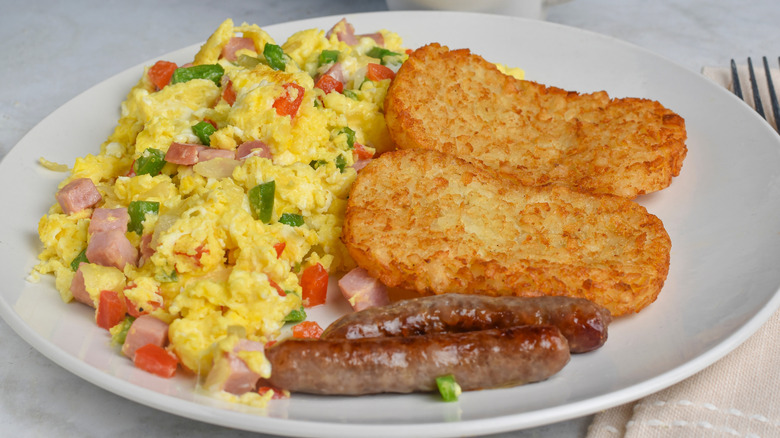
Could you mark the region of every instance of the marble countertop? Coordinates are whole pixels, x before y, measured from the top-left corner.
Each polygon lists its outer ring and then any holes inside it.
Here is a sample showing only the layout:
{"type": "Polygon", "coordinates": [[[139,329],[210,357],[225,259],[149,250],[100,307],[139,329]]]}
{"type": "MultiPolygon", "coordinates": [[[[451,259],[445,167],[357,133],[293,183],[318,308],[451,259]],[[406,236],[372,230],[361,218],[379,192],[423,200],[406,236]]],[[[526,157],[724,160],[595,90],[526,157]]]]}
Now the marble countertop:
{"type": "MultiPolygon", "coordinates": [[[[292,0],[288,1],[242,0],[220,2],[169,0],[104,1],[90,0],[71,2],[6,0],[0,20],[0,84],[0,155],[5,155],[26,133],[51,112],[100,81],[148,59],[201,41],[226,17],[263,25],[319,16],[387,10],[385,0],[292,0]]],[[[87,437],[120,436],[256,437],[261,435],[229,429],[175,416],[132,402],[97,387],[64,370],[28,345],[0,320],[0,425],[3,435],[19,437],[46,436],[74,436],[87,437]]],[[[726,66],[731,58],[780,56],[780,4],[775,0],[756,0],[738,8],[732,0],[621,0],[576,0],[549,8],[546,20],[609,35],[648,49],[696,73],[704,66],[726,66]]],[[[521,431],[501,433],[492,437],[585,437],[591,416],[521,431]]]]}

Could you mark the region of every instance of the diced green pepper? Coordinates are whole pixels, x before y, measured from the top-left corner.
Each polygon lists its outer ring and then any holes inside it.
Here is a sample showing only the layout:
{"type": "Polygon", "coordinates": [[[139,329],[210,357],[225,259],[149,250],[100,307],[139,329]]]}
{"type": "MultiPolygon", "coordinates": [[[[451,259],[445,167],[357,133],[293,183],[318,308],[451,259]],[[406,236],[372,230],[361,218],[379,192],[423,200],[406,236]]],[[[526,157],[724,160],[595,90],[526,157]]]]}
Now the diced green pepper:
{"type": "Polygon", "coordinates": [[[165,154],[161,151],[154,148],[147,148],[135,162],[135,171],[136,175],[148,174],[152,176],[158,175],[166,163],[165,158],[164,160],[165,154]]]}
{"type": "Polygon", "coordinates": [[[368,56],[380,60],[381,65],[400,63],[401,54],[381,47],[375,46],[365,54],[368,56]]]}
{"type": "Polygon", "coordinates": [[[307,316],[303,306],[298,310],[293,310],[284,317],[284,322],[300,322],[305,320],[307,316]]]}
{"type": "Polygon", "coordinates": [[[256,57],[244,54],[238,56],[236,62],[238,65],[247,69],[252,69],[262,62],[260,59],[256,57]]]}
{"type": "Polygon", "coordinates": [[[323,50],[320,54],[318,58],[318,65],[321,66],[331,63],[337,63],[340,52],[336,50],[323,50]]]}
{"type": "Polygon", "coordinates": [[[450,374],[450,375],[441,376],[436,378],[436,383],[443,400],[446,402],[452,402],[457,401],[459,396],[461,393],[461,389],[460,385],[456,382],[454,376],[450,374]]]}
{"type": "Polygon", "coordinates": [[[204,79],[213,81],[218,86],[220,85],[221,79],[224,74],[224,70],[222,66],[218,64],[204,64],[186,67],[177,68],[172,75],[170,83],[173,84],[186,82],[195,79],[204,79]]]}
{"type": "Polygon", "coordinates": [[[335,160],[335,164],[336,166],[340,171],[342,173],[345,171],[346,167],[346,160],[343,155],[338,155],[335,160]]]}
{"type": "Polygon", "coordinates": [[[359,100],[357,93],[353,90],[344,90],[343,93],[343,95],[351,99],[355,100],[359,100]]]}
{"type": "Polygon", "coordinates": [[[211,123],[204,121],[202,121],[192,126],[192,130],[194,134],[198,137],[203,145],[210,146],[210,136],[217,131],[211,123]]]}
{"type": "Polygon", "coordinates": [[[279,222],[293,227],[297,227],[304,224],[304,220],[302,215],[289,213],[283,213],[279,219],[279,222]]]}
{"type": "Polygon", "coordinates": [[[285,58],[285,54],[280,46],[274,44],[266,43],[263,50],[263,54],[268,64],[272,69],[284,71],[286,66],[285,58]]]}
{"type": "Polygon", "coordinates": [[[316,170],[318,168],[327,164],[328,162],[325,160],[320,159],[318,160],[312,160],[309,164],[312,168],[316,170]]]}
{"type": "Polygon", "coordinates": [[[143,234],[143,221],[145,220],[146,214],[159,214],[159,202],[149,201],[132,201],[128,206],[128,215],[130,216],[130,220],[128,224],[128,231],[136,232],[139,235],[143,234]]]}
{"type": "Polygon", "coordinates": [[[344,127],[337,133],[340,134],[346,134],[347,138],[347,143],[350,150],[354,148],[355,136],[356,135],[355,131],[348,127],[344,127]]]}
{"type": "Polygon", "coordinates": [[[158,270],[155,274],[155,280],[156,280],[162,283],[172,283],[178,281],[178,275],[175,269],[169,274],[163,270],[158,270]]]}
{"type": "Polygon", "coordinates": [[[259,184],[248,191],[248,195],[251,209],[256,219],[268,224],[271,220],[274,205],[275,185],[275,181],[272,180],[267,182],[259,184]]]}
{"type": "Polygon", "coordinates": [[[73,271],[77,271],[80,264],[81,263],[89,263],[89,262],[86,256],[86,248],[80,252],[72,261],[70,265],[70,266],[73,271]]]}
{"type": "Polygon", "coordinates": [[[129,330],[131,326],[135,319],[134,317],[127,315],[123,321],[118,324],[120,328],[112,328],[113,334],[111,338],[111,343],[114,345],[123,345],[126,339],[129,330]]]}

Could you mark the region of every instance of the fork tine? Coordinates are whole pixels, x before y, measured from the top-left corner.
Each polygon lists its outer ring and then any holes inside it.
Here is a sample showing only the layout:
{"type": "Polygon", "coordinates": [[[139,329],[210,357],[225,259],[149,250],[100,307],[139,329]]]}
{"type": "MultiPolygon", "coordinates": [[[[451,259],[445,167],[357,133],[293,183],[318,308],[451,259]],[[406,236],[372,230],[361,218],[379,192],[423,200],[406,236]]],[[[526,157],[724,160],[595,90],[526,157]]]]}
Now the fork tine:
{"type": "MultiPolygon", "coordinates": [[[[770,103],[774,117],[776,129],[780,131],[780,105],[778,102],[778,98],[774,87],[768,62],[766,57],[764,55],[763,61],[767,82],[770,99],[770,103]]],[[[780,57],[778,57],[778,63],[780,63],[780,57]]]]}
{"type": "Polygon", "coordinates": [[[764,118],[766,118],[763,108],[754,71],[752,61],[750,57],[747,58],[748,63],[749,77],[754,100],[754,107],[757,112],[764,118]]]}
{"type": "Polygon", "coordinates": [[[742,92],[739,78],[735,61],[731,58],[731,69],[732,83],[733,91],[737,97],[744,100],[742,92]]]}

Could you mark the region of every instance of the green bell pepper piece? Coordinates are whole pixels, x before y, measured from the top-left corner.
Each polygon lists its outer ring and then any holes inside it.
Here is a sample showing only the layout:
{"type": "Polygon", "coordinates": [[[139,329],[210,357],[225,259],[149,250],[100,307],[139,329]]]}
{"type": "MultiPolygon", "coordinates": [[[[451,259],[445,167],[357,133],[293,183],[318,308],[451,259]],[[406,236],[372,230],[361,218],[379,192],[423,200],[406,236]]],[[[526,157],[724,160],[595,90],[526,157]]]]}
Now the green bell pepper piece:
{"type": "Polygon", "coordinates": [[[259,184],[248,191],[248,195],[251,209],[256,219],[268,224],[271,220],[274,205],[275,185],[275,181],[272,180],[267,182],[259,184]]]}
{"type": "Polygon", "coordinates": [[[457,401],[459,396],[461,393],[461,389],[460,385],[456,382],[453,375],[444,375],[436,378],[436,383],[443,400],[446,402],[452,402],[457,401]]]}
{"type": "Polygon", "coordinates": [[[70,266],[73,271],[77,271],[80,264],[81,263],[89,263],[89,262],[86,256],[86,248],[80,252],[71,262],[70,266]]]}
{"type": "Polygon", "coordinates": [[[128,231],[136,232],[139,235],[143,234],[143,221],[145,220],[146,214],[159,214],[159,202],[149,201],[131,201],[128,207],[128,213],[130,217],[130,220],[128,224],[128,231]]]}
{"type": "Polygon", "coordinates": [[[210,136],[217,131],[211,123],[204,121],[202,121],[192,126],[192,130],[194,134],[198,137],[203,145],[210,146],[210,136]]]}
{"type": "Polygon", "coordinates": [[[266,43],[266,44],[263,50],[263,54],[268,64],[272,69],[284,71],[286,66],[285,58],[286,58],[285,54],[280,46],[274,44],[266,43]]]}
{"type": "Polygon", "coordinates": [[[166,163],[165,158],[164,160],[165,154],[161,151],[154,148],[147,148],[135,162],[135,171],[136,175],[150,174],[148,175],[155,176],[159,174],[166,163]]]}
{"type": "Polygon", "coordinates": [[[213,81],[218,87],[224,74],[224,68],[218,64],[204,64],[194,66],[178,68],[175,70],[171,78],[171,84],[182,83],[195,79],[204,79],[213,81]]]}
{"type": "Polygon", "coordinates": [[[302,215],[289,213],[283,213],[279,219],[279,222],[290,226],[295,227],[301,226],[305,223],[302,215]]]}

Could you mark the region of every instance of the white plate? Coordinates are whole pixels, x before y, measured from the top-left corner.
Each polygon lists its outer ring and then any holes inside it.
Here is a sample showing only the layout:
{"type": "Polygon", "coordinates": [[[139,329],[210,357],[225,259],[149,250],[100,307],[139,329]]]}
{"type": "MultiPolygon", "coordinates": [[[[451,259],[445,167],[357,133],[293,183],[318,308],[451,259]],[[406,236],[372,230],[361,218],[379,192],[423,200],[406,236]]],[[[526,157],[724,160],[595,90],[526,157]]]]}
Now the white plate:
{"type": "MultiPolygon", "coordinates": [[[[64,105],[31,130],[0,164],[0,202],[5,212],[0,221],[0,312],[8,324],[31,345],[64,368],[101,387],[132,400],[171,413],[226,426],[281,435],[357,437],[390,437],[406,435],[451,436],[486,434],[541,425],[585,415],[642,397],[682,380],[719,359],[749,337],[780,305],[780,178],[780,137],[744,104],[720,87],[695,74],[652,54],[612,38],[549,23],[497,16],[460,13],[391,12],[347,16],[361,34],[385,27],[401,34],[409,48],[437,40],[453,48],[468,47],[492,61],[525,68],[529,79],[580,92],[607,90],[613,97],[630,96],[656,99],[686,118],[689,152],[680,175],[667,190],[638,199],[664,222],[673,242],[669,277],[658,301],[639,314],[617,320],[610,328],[610,339],[600,351],[576,356],[562,372],[547,381],[516,388],[465,393],[457,403],[442,403],[433,395],[385,395],[365,397],[323,397],[300,395],[271,403],[264,411],[222,403],[196,393],[192,378],[161,379],[133,368],[132,364],[109,347],[107,333],[95,326],[91,310],[82,305],[62,303],[49,277],[36,284],[25,281],[40,248],[35,224],[54,201],[54,192],[63,175],[43,169],[36,161],[40,157],[71,165],[76,157],[96,152],[119,118],[119,104],[143,72],[141,65],[106,80],[64,105]]],[[[266,27],[278,42],[296,31],[314,27],[327,29],[341,17],[327,17],[266,27]]],[[[338,293],[330,293],[334,301],[311,314],[325,324],[345,307],[336,303],[338,293]]],[[[183,63],[191,59],[199,44],[161,57],[183,63]]]]}

